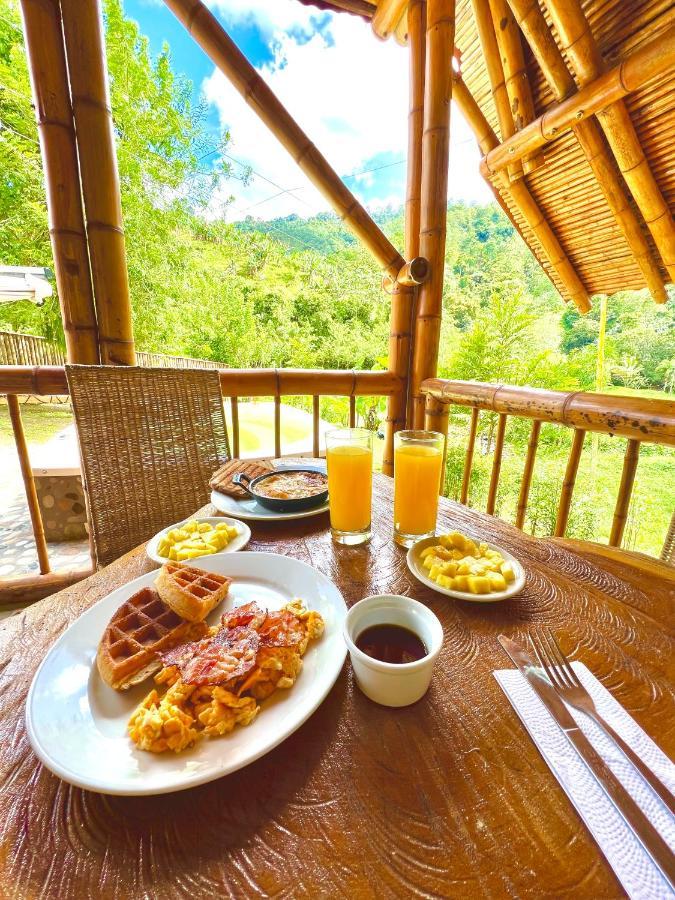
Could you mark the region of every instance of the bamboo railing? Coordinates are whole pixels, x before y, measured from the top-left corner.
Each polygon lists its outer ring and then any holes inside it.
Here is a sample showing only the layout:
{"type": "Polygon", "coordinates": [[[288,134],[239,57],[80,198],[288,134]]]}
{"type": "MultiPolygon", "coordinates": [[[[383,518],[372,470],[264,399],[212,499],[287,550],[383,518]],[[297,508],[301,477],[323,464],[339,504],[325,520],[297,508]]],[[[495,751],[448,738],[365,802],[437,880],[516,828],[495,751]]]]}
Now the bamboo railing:
{"type": "Polygon", "coordinates": [[[471,419],[459,502],[468,504],[470,478],[480,411],[490,411],[499,415],[486,512],[493,514],[495,509],[507,421],[511,417],[532,419],[532,426],[525,459],[516,513],[515,525],[523,529],[542,423],[552,423],[573,428],[573,440],[562,485],[554,533],[555,537],[564,537],[569,517],[574,489],[585,438],[587,432],[615,435],[627,438],[624,461],[609,540],[610,546],[620,548],[635,478],[641,443],[653,443],[675,447],[675,401],[581,392],[562,392],[504,385],[430,379],[423,383],[422,390],[426,397],[427,409],[438,430],[447,422],[449,404],[471,408],[471,419]],[[445,406],[445,420],[439,410],[439,405],[445,406]]]}
{"type": "MultiPolygon", "coordinates": [[[[402,393],[404,380],[393,372],[262,369],[255,370],[221,369],[219,373],[223,397],[230,401],[232,429],[231,443],[233,457],[239,457],[241,444],[239,413],[239,402],[242,398],[273,397],[274,453],[281,457],[284,451],[281,427],[281,398],[285,396],[312,396],[312,438],[306,452],[320,456],[320,397],[325,396],[341,396],[349,398],[348,424],[353,428],[356,423],[356,400],[358,396],[391,397],[402,393]]],[[[64,366],[2,366],[0,370],[0,396],[6,396],[36,545],[40,574],[15,578],[0,578],[0,604],[28,603],[61,589],[91,574],[91,569],[51,571],[41,515],[20,412],[19,396],[66,396],[69,392],[64,366]]],[[[393,432],[388,427],[386,437],[387,443],[393,443],[393,432]]],[[[392,457],[392,452],[385,449],[385,460],[392,457]]],[[[391,466],[387,473],[392,474],[391,466]]]]}

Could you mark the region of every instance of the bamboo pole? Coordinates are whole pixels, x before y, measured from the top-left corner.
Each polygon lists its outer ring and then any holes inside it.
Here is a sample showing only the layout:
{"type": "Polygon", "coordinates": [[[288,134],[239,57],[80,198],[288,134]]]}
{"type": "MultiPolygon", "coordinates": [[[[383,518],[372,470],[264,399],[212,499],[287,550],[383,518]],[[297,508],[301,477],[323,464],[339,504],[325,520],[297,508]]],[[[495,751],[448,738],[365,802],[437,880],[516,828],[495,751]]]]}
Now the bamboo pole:
{"type": "Polygon", "coordinates": [[[473,407],[471,413],[470,428],[465,458],[460,496],[460,502],[466,505],[468,501],[472,465],[474,453],[479,413],[479,408],[473,407]]]}
{"type": "Polygon", "coordinates": [[[573,492],[586,433],[585,429],[575,429],[571,449],[566,468],[557,514],[554,536],[559,537],[564,537],[569,517],[573,492]]]}
{"type": "Polygon", "coordinates": [[[617,498],[609,540],[610,546],[620,547],[625,527],[639,459],[640,441],[629,438],[626,447],[619,490],[617,498]]]}
{"type": "MultiPolygon", "coordinates": [[[[505,84],[513,120],[515,131],[518,132],[535,118],[534,102],[525,64],[525,59],[518,26],[506,0],[489,0],[505,84]]],[[[542,152],[526,156],[522,161],[524,174],[528,174],[543,164],[544,160],[542,152]]]]}
{"type": "Polygon", "coordinates": [[[349,427],[352,428],[356,427],[356,399],[354,395],[349,397],[349,427]]]}
{"type": "Polygon", "coordinates": [[[372,17],[371,21],[371,25],[376,36],[383,40],[387,40],[395,31],[399,23],[404,16],[408,0],[379,0],[372,17]]]}
{"type": "MultiPolygon", "coordinates": [[[[480,45],[485,63],[497,116],[502,142],[516,135],[513,116],[506,88],[499,50],[497,43],[489,0],[472,0],[472,6],[480,45]]],[[[510,179],[521,178],[523,174],[522,162],[518,159],[508,169],[510,179]]]]}
{"type": "Polygon", "coordinates": [[[135,356],[119,182],[112,117],[110,106],[102,17],[98,0],[61,0],[64,34],[82,185],[97,320],[101,364],[135,365],[135,356]]]}
{"type": "Polygon", "coordinates": [[[95,364],[99,362],[98,338],[90,268],[80,192],[80,178],[58,0],[21,0],[26,48],[45,179],[50,236],[68,360],[74,363],[95,364]]]}
{"type": "MultiPolygon", "coordinates": [[[[500,188],[508,193],[538,241],[549,263],[577,308],[581,312],[587,312],[590,308],[588,294],[550,226],[544,217],[525,184],[521,181],[507,183],[503,175],[500,181],[500,188]]],[[[462,79],[457,76],[454,80],[454,98],[476,137],[483,153],[488,154],[490,150],[498,145],[497,138],[479,107],[462,79]]]]}
{"type": "Polygon", "coordinates": [[[239,422],[238,397],[230,397],[231,408],[232,430],[232,452],[233,458],[238,459],[240,456],[240,433],[239,422]]]}
{"type": "MultiPolygon", "coordinates": [[[[657,248],[668,271],[671,281],[675,281],[675,230],[672,214],[653,175],[624,102],[619,101],[597,112],[597,117],[620,169],[651,233],[657,248]]],[[[605,73],[605,64],[580,4],[579,0],[546,0],[546,5],[571,64],[582,86],[589,84],[605,73]]]]}
{"type": "Polygon", "coordinates": [[[393,470],[393,437],[395,432],[406,427],[408,402],[410,366],[412,347],[412,334],[415,293],[413,288],[394,285],[391,295],[390,330],[388,356],[388,367],[400,380],[401,390],[388,398],[385,426],[385,448],[383,462],[383,472],[390,475],[393,470]]]}
{"type": "Polygon", "coordinates": [[[312,423],[313,445],[313,456],[317,459],[320,455],[320,435],[319,430],[320,408],[320,398],[318,395],[314,395],[312,400],[313,404],[312,423]]]}
{"type": "Polygon", "coordinates": [[[420,235],[420,254],[430,261],[430,277],[418,290],[418,303],[413,350],[411,400],[412,427],[421,428],[424,420],[425,399],[420,390],[422,381],[436,374],[441,324],[446,227],[449,148],[450,108],[452,85],[448,64],[454,49],[455,17],[454,0],[427,0],[425,91],[424,96],[424,127],[422,147],[422,165],[420,235]]]}
{"type": "Polygon", "coordinates": [[[33,474],[29,458],[28,447],[23,426],[18,399],[16,395],[8,394],[7,403],[23,480],[36,548],[40,571],[43,575],[50,572],[49,558],[43,523],[33,474]]]}
{"type": "MultiPolygon", "coordinates": [[[[572,126],[572,130],[586,157],[618,226],[642,274],[654,300],[659,303],[667,301],[667,295],[658,266],[632,207],[623,181],[602,138],[599,126],[593,118],[572,126]]],[[[508,0],[511,9],[557,101],[562,101],[576,92],[576,86],[536,0],[508,0]]]]}
{"type": "Polygon", "coordinates": [[[93,574],[91,566],[84,568],[51,571],[45,574],[36,574],[24,576],[5,578],[0,578],[0,609],[5,608],[9,609],[15,604],[19,604],[23,607],[53,594],[84,579],[93,574]]]}
{"type": "Polygon", "coordinates": [[[303,172],[328,201],[339,216],[377,260],[383,270],[394,279],[406,262],[302,130],[224,30],[215,17],[200,0],[165,0],[166,4],[208,56],[230,81],[243,98],[291,155],[303,172]]]}
{"type": "Polygon", "coordinates": [[[445,483],[447,456],[447,440],[449,409],[447,405],[441,403],[432,397],[427,397],[425,405],[425,417],[424,426],[425,430],[436,432],[442,434],[444,438],[441,470],[440,474],[439,495],[443,496],[445,483]]]}
{"type": "Polygon", "coordinates": [[[494,514],[501,467],[507,418],[506,414],[500,414],[499,416],[491,476],[486,507],[486,512],[491,515],[494,514]]]}
{"type": "Polygon", "coordinates": [[[522,530],[524,526],[528,503],[529,493],[532,480],[541,427],[541,421],[535,419],[532,423],[523,474],[521,481],[515,524],[518,528],[522,530]]]}
{"type": "Polygon", "coordinates": [[[405,259],[412,260],[419,256],[419,246],[421,199],[422,149],[424,110],[425,44],[426,3],[422,0],[412,0],[407,11],[408,30],[409,84],[408,143],[408,156],[405,213],[405,259]]]}
{"type": "Polygon", "coordinates": [[[274,431],[275,453],[275,457],[281,457],[281,399],[278,393],[274,398],[274,431]]]}

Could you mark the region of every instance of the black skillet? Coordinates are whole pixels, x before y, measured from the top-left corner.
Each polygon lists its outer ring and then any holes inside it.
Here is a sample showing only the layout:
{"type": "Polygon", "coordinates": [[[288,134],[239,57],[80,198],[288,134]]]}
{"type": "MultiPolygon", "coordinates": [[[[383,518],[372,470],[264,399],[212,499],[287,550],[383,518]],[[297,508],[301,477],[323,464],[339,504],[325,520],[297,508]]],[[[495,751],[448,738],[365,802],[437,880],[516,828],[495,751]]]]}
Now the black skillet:
{"type": "Polygon", "coordinates": [[[299,498],[274,498],[258,493],[256,489],[259,484],[272,476],[287,473],[305,471],[318,471],[310,468],[304,469],[298,468],[296,469],[278,469],[263,474],[252,479],[245,473],[236,473],[232,478],[232,482],[240,486],[253,498],[263,506],[274,511],[283,512],[299,511],[325,504],[328,494],[327,478],[325,490],[319,493],[299,498]]]}

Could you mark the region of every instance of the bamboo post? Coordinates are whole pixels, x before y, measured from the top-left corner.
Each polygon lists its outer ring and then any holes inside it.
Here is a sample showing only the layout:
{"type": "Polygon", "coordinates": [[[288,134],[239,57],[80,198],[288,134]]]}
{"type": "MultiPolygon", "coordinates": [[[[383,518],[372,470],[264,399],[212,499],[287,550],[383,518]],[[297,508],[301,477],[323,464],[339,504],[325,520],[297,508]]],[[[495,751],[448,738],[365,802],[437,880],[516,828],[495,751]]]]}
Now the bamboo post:
{"type": "Polygon", "coordinates": [[[349,427],[352,428],[356,427],[356,398],[353,394],[349,398],[349,427]]]}
{"type": "Polygon", "coordinates": [[[377,37],[383,40],[387,40],[396,30],[398,25],[404,15],[408,0],[379,0],[372,17],[371,24],[374,32],[377,37]]]}
{"type": "Polygon", "coordinates": [[[232,430],[232,450],[233,458],[238,459],[240,456],[240,434],[239,421],[238,398],[234,396],[230,398],[231,408],[232,430]]]}
{"type": "MultiPolygon", "coordinates": [[[[502,141],[506,141],[516,133],[512,112],[505,84],[504,75],[497,43],[489,0],[472,0],[472,6],[480,45],[487,72],[500,130],[502,141]]],[[[511,180],[524,176],[522,163],[519,159],[509,166],[508,172],[511,180]]]]}
{"type": "Polygon", "coordinates": [[[45,179],[50,236],[68,359],[71,363],[95,364],[99,362],[98,338],[90,268],[80,192],[80,178],[58,0],[21,0],[26,48],[45,179]]]}
{"type": "Polygon", "coordinates": [[[325,197],[339,216],[372,254],[385,272],[394,280],[406,262],[336,173],[230,38],[214,16],[200,0],[165,0],[166,4],[208,56],[230,81],[246,102],[282,144],[312,183],[325,197]]]}
{"type": "Polygon", "coordinates": [[[427,396],[425,404],[425,415],[424,428],[429,431],[438,432],[444,436],[443,452],[439,488],[439,493],[442,497],[444,490],[446,469],[447,453],[447,440],[449,409],[448,405],[440,402],[435,397],[427,396]]]}
{"type": "MultiPolygon", "coordinates": [[[[557,275],[578,310],[583,313],[590,309],[588,294],[552,229],[544,217],[525,184],[521,181],[506,183],[503,176],[499,184],[501,189],[508,193],[538,241],[550,265],[557,275]]],[[[487,155],[491,149],[498,146],[497,138],[475,100],[461,78],[454,77],[454,98],[468,123],[474,132],[482,152],[487,155]]]]}
{"type": "Polygon", "coordinates": [[[320,455],[320,437],[319,430],[320,408],[320,397],[317,395],[313,395],[313,415],[312,419],[313,429],[313,456],[317,459],[320,455]]]}
{"type": "Polygon", "coordinates": [[[494,514],[502,460],[505,432],[507,420],[506,414],[500,414],[499,416],[491,475],[486,508],[486,512],[491,515],[494,514]]]}
{"type": "Polygon", "coordinates": [[[569,517],[573,492],[586,433],[584,429],[575,429],[571,449],[566,468],[557,514],[554,536],[559,537],[564,537],[569,517]]]}
{"type": "Polygon", "coordinates": [[[385,474],[393,473],[393,436],[395,432],[406,427],[407,415],[409,378],[412,342],[412,327],[415,293],[413,288],[406,287],[396,284],[393,289],[391,296],[390,328],[388,358],[389,369],[401,379],[401,391],[388,397],[385,425],[385,449],[383,463],[383,470],[385,474]]]}
{"type": "Polygon", "coordinates": [[[101,364],[136,365],[135,356],[119,182],[112,117],[110,106],[102,18],[98,0],[61,0],[64,33],[77,142],[96,310],[101,364]]]}
{"type": "Polygon", "coordinates": [[[609,540],[610,546],[620,547],[625,527],[639,458],[640,444],[639,440],[629,439],[626,447],[619,490],[617,498],[609,540]]]}
{"type": "MultiPolygon", "coordinates": [[[[659,303],[667,301],[667,295],[656,260],[642,231],[639,220],[632,207],[623,181],[603,140],[599,126],[593,118],[572,126],[572,130],[586,157],[618,226],[642,274],[654,300],[659,303]]],[[[562,101],[576,92],[576,86],[537,2],[530,0],[508,0],[511,9],[557,101],[562,101]]]]}
{"type": "Polygon", "coordinates": [[[515,524],[518,528],[522,530],[524,526],[527,509],[529,495],[533,474],[541,427],[541,420],[534,419],[532,423],[524,468],[519,495],[515,524]]]}
{"type": "Polygon", "coordinates": [[[276,394],[274,398],[274,431],[275,453],[275,457],[277,458],[281,457],[281,398],[279,394],[276,394]]]}
{"type": "Polygon", "coordinates": [[[28,448],[22,421],[17,395],[7,394],[7,401],[15,442],[25,489],[27,502],[35,541],[40,571],[43,575],[50,572],[48,552],[43,523],[33,474],[29,459],[28,448]]]}
{"type": "Polygon", "coordinates": [[[430,263],[430,277],[418,290],[418,307],[416,316],[412,371],[412,427],[421,428],[424,420],[425,399],[420,387],[424,379],[436,375],[440,336],[442,305],[446,229],[450,112],[452,85],[448,64],[454,49],[455,17],[454,0],[427,0],[425,88],[424,93],[424,126],[422,150],[420,252],[430,263]]]}
{"type": "MultiPolygon", "coordinates": [[[[624,102],[618,101],[598,112],[597,117],[620,169],[651,233],[657,248],[669,273],[670,279],[675,282],[675,229],[671,212],[655,180],[624,102]]],[[[571,64],[582,86],[590,83],[605,73],[605,65],[595,39],[578,0],[546,0],[546,5],[571,64]]]]}
{"type": "MultiPolygon", "coordinates": [[[[518,26],[506,0],[489,0],[500,58],[515,131],[518,132],[535,118],[534,102],[525,64],[525,60],[518,26]]],[[[543,153],[536,153],[523,158],[523,170],[526,175],[544,163],[543,153]]]]}
{"type": "Polygon", "coordinates": [[[466,506],[468,502],[471,472],[475,446],[479,413],[478,407],[473,407],[471,411],[470,429],[466,451],[460,497],[460,502],[466,506]]]}

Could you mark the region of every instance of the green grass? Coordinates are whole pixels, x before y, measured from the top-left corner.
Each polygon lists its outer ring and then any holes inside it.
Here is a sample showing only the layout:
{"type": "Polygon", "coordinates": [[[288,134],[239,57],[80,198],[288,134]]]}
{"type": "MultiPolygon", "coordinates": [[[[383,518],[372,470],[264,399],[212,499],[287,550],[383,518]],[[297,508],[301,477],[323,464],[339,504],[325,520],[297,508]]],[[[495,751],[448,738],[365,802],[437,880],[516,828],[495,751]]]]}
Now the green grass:
{"type": "MultiPolygon", "coordinates": [[[[69,405],[63,404],[46,404],[28,403],[21,405],[21,416],[26,437],[27,443],[44,444],[72,422],[73,418],[69,405]]],[[[2,402],[0,406],[0,447],[14,445],[13,431],[6,403],[2,402]]]]}

